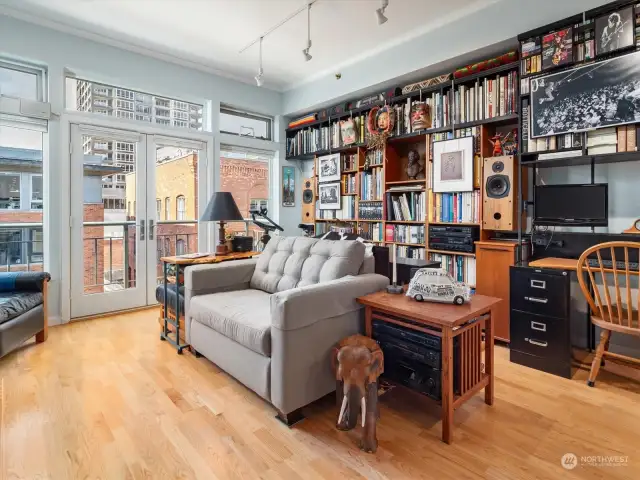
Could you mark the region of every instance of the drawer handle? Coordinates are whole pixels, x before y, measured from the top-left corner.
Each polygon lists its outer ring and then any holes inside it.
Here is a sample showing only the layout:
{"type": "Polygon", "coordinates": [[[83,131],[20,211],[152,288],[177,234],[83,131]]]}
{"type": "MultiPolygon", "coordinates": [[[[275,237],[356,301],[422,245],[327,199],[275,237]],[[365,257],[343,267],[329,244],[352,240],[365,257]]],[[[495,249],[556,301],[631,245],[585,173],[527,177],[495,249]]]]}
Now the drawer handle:
{"type": "Polygon", "coordinates": [[[546,289],[546,281],[537,280],[533,280],[533,278],[530,282],[531,287],[534,288],[542,289],[546,289]]]}
{"type": "Polygon", "coordinates": [[[527,300],[531,302],[543,304],[547,304],[549,299],[545,298],[529,297],[525,297],[525,300],[527,300]]]}
{"type": "Polygon", "coordinates": [[[539,322],[533,321],[532,320],[531,325],[532,330],[543,331],[541,332],[546,332],[546,324],[539,322]]]}
{"type": "Polygon", "coordinates": [[[529,343],[533,344],[534,345],[542,347],[546,347],[548,346],[548,342],[541,342],[531,339],[529,339],[529,343]]]}

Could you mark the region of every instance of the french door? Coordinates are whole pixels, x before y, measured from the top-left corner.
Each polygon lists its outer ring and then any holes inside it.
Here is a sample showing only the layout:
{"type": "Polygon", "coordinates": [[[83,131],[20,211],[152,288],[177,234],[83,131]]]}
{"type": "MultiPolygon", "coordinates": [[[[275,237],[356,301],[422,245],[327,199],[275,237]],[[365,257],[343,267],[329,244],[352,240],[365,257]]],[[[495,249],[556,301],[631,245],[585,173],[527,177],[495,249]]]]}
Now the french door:
{"type": "Polygon", "coordinates": [[[155,291],[161,277],[160,257],[208,249],[207,229],[198,224],[199,202],[207,197],[206,167],[207,149],[211,147],[210,142],[95,126],[71,124],[71,317],[75,318],[156,304],[155,291]]]}

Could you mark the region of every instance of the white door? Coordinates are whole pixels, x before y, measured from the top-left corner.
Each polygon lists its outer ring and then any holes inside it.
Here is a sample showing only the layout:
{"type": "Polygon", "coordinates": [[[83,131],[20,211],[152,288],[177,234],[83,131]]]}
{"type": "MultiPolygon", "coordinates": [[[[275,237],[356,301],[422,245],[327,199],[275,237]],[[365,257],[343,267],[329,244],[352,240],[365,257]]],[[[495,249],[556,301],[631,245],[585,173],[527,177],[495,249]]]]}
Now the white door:
{"type": "Polygon", "coordinates": [[[156,304],[155,289],[162,280],[161,257],[207,249],[206,227],[198,225],[198,212],[206,203],[207,181],[197,178],[207,170],[199,167],[206,164],[208,142],[185,140],[111,128],[71,124],[71,317],[76,318],[156,304]]]}

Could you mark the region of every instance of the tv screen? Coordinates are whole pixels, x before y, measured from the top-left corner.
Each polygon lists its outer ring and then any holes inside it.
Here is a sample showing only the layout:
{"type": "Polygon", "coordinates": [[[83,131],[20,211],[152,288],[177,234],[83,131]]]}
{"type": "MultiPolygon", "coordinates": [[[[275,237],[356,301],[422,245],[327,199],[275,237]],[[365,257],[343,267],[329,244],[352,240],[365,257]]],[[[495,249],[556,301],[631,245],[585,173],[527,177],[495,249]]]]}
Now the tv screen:
{"type": "Polygon", "coordinates": [[[608,226],[608,184],[586,184],[584,185],[544,185],[535,187],[535,213],[534,222],[538,225],[562,225],[585,226],[608,226]]]}

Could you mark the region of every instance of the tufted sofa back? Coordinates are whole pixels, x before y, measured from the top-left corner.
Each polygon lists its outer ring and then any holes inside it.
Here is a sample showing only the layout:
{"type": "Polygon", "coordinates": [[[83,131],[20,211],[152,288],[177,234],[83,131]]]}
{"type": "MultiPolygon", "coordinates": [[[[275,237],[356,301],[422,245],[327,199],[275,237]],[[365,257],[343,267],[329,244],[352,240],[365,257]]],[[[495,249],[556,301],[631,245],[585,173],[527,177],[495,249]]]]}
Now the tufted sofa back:
{"type": "Polygon", "coordinates": [[[358,275],[364,259],[365,247],[362,243],[355,241],[333,241],[316,239],[304,237],[273,237],[257,260],[256,267],[249,286],[269,293],[277,292],[338,279],[348,275],[358,275]]]}

